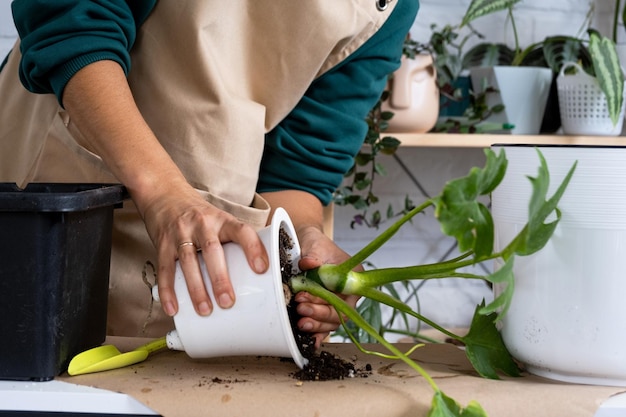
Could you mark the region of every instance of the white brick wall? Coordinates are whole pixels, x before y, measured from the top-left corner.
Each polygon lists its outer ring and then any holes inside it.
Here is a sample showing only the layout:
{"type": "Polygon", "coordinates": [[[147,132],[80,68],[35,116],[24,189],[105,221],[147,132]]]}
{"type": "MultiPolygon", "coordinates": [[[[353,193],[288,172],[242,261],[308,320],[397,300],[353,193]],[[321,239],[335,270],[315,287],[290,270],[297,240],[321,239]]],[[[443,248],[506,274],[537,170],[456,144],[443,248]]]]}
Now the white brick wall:
{"type": "MultiPolygon", "coordinates": [[[[514,16],[522,46],[532,43],[552,34],[575,35],[583,25],[587,14],[590,9],[589,0],[524,0],[515,7],[514,16]]],[[[421,0],[420,11],[414,27],[411,33],[416,39],[427,40],[430,35],[430,23],[436,23],[440,26],[459,23],[470,0],[421,0]]],[[[500,41],[513,45],[513,34],[505,12],[499,12],[495,14],[477,19],[473,24],[475,28],[489,39],[500,41]]],[[[615,0],[595,0],[603,5],[602,9],[606,11],[615,0]]]]}
{"type": "MultiPolygon", "coordinates": [[[[515,8],[515,17],[522,46],[552,34],[577,34],[583,25],[590,6],[590,0],[525,0],[515,8]]],[[[472,167],[483,163],[483,151],[476,149],[403,148],[399,152],[399,156],[432,195],[437,193],[445,181],[464,174],[472,167]]],[[[440,282],[428,282],[420,291],[423,312],[445,325],[454,326],[466,325],[475,305],[484,297],[489,297],[490,293],[484,284],[475,282],[469,283],[451,280],[440,282]]],[[[404,230],[378,253],[371,261],[377,266],[406,265],[411,263],[436,261],[442,253],[450,247],[451,239],[441,237],[436,224],[429,218],[424,217],[417,220],[404,230]]],[[[414,38],[423,41],[428,40],[430,24],[436,22],[440,26],[458,23],[470,0],[421,0],[421,9],[411,33],[414,38]]],[[[382,198],[381,207],[385,208],[391,200],[398,208],[408,192],[416,203],[424,199],[391,157],[384,161],[390,175],[378,182],[377,192],[382,198]]],[[[335,236],[338,244],[351,253],[359,249],[376,233],[372,230],[365,229],[351,230],[349,226],[353,211],[348,208],[336,208],[335,236]]],[[[513,43],[510,27],[504,12],[475,21],[475,27],[490,39],[513,43]]],[[[4,55],[11,47],[16,37],[10,14],[10,0],[0,0],[0,57],[4,55]]],[[[610,11],[615,0],[595,0],[596,15],[594,26],[608,35],[611,20],[610,11]]],[[[620,30],[620,38],[626,40],[626,31],[620,30]]]]}
{"type": "Polygon", "coordinates": [[[0,0],[0,62],[3,60],[6,54],[12,47],[17,37],[17,33],[13,24],[10,6],[11,0],[0,0]]]}

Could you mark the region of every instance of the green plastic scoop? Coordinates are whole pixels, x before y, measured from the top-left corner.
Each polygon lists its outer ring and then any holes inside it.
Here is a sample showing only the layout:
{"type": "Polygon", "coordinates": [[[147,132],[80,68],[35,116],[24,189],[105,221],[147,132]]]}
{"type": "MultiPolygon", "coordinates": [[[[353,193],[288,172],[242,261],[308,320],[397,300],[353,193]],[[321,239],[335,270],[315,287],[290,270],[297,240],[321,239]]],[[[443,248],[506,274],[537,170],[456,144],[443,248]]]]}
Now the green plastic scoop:
{"type": "Polygon", "coordinates": [[[121,368],[141,362],[147,358],[149,354],[163,349],[167,348],[166,338],[162,337],[128,352],[122,353],[113,345],[102,345],[77,354],[70,362],[68,368],[68,374],[72,376],[77,375],[106,371],[121,368]]]}

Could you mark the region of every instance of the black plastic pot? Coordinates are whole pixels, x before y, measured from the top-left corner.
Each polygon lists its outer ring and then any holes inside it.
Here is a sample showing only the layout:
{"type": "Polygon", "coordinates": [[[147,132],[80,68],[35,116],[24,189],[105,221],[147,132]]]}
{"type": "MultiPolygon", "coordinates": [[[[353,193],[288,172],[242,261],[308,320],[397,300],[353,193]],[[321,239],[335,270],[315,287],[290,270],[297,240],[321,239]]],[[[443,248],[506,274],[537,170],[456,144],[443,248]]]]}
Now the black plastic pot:
{"type": "Polygon", "coordinates": [[[113,213],[114,208],[120,206],[126,195],[125,187],[114,184],[30,184],[22,191],[13,184],[0,182],[0,325],[0,379],[48,381],[65,370],[70,359],[79,352],[101,344],[105,340],[113,213]]]}

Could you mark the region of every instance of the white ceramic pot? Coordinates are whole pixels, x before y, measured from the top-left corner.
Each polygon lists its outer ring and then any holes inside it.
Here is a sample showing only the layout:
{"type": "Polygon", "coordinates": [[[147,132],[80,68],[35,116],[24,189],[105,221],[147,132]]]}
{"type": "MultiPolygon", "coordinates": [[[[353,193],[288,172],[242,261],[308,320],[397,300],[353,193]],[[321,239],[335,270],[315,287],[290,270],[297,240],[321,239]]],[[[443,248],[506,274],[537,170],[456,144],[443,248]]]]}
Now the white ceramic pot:
{"type": "Polygon", "coordinates": [[[503,131],[502,133],[537,135],[540,130],[553,76],[552,69],[535,67],[499,66],[492,67],[478,67],[470,68],[470,74],[474,91],[477,95],[485,90],[485,86],[493,88],[498,92],[487,92],[486,101],[489,108],[502,103],[505,107],[503,112],[492,115],[486,120],[491,123],[505,124],[506,123],[514,125],[513,129],[503,131]]]}
{"type": "MultiPolygon", "coordinates": [[[[528,257],[516,257],[514,265],[515,287],[512,305],[503,320],[501,330],[505,344],[513,356],[525,364],[531,373],[558,380],[580,383],[626,386],[626,255],[626,147],[540,146],[551,174],[548,198],[552,195],[574,162],[579,161],[576,171],[559,205],[562,212],[562,218],[552,238],[542,250],[528,257]]],[[[540,161],[534,146],[494,145],[495,152],[504,147],[509,163],[503,183],[492,193],[492,210],[496,231],[496,247],[501,250],[526,223],[531,186],[526,176],[536,176],[540,161]]]]}
{"type": "MultiPolygon", "coordinates": [[[[179,309],[174,319],[176,329],[169,332],[167,336],[168,347],[172,349],[183,350],[192,358],[202,358],[249,355],[263,356],[291,357],[301,369],[307,362],[298,349],[292,330],[286,307],[286,302],[282,284],[279,250],[279,232],[281,228],[288,234],[293,242],[293,247],[289,250],[293,264],[296,268],[300,255],[300,249],[294,228],[286,212],[280,208],[275,211],[270,226],[259,231],[259,235],[268,252],[270,260],[269,270],[263,274],[258,274],[251,270],[241,247],[234,243],[227,243],[223,245],[229,273],[236,296],[236,302],[231,309],[221,309],[215,302],[205,264],[200,253],[198,256],[205,284],[211,298],[214,302],[214,310],[210,316],[200,316],[194,310],[180,265],[177,263],[175,286],[179,309]]],[[[158,291],[155,286],[153,293],[158,302],[158,291]]]]}

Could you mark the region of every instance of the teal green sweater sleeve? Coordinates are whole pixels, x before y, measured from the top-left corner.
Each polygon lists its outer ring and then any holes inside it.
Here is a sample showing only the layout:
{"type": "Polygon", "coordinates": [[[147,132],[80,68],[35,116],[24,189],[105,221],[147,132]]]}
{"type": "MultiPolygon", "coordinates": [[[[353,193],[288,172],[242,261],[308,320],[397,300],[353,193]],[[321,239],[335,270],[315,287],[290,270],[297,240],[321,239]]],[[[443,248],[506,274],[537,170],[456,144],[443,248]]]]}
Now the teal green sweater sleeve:
{"type": "Polygon", "coordinates": [[[330,71],[324,74],[313,83],[297,106],[280,124],[266,135],[266,142],[257,191],[262,192],[296,189],[314,194],[324,205],[331,201],[332,195],[353,163],[354,158],[363,143],[367,130],[366,115],[380,97],[385,87],[388,75],[399,68],[403,42],[415,19],[419,6],[419,0],[397,0],[398,4],[381,29],[352,55],[330,71]]]}
{"type": "Polygon", "coordinates": [[[15,0],[12,4],[12,12],[21,43],[20,48],[22,55],[19,72],[20,80],[29,91],[37,93],[54,93],[60,104],[64,87],[69,80],[78,70],[91,63],[101,60],[113,60],[119,63],[128,74],[130,66],[129,52],[135,40],[137,29],[146,18],[158,0],[127,1],[123,0],[91,1],[79,0],[15,0]]]}

